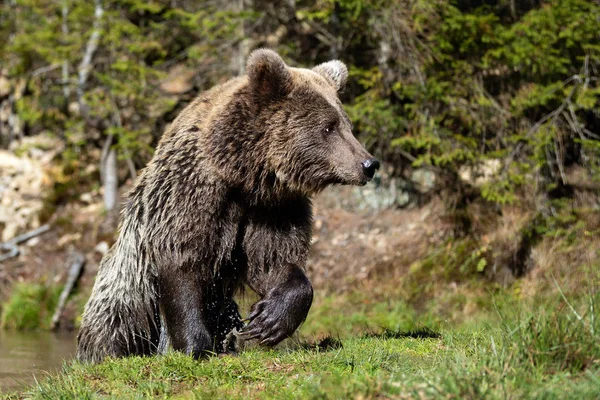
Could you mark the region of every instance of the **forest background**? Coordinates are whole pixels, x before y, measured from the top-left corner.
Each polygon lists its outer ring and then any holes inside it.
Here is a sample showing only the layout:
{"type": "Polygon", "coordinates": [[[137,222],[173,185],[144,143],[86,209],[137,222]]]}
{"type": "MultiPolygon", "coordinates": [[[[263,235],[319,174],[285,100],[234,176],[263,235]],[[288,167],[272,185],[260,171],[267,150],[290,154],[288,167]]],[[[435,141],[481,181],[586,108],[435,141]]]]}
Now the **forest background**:
{"type": "MultiPolygon", "coordinates": [[[[352,0],[277,1],[5,0],[0,6],[0,149],[14,157],[45,160],[40,205],[24,224],[12,226],[9,218],[19,213],[5,202],[0,217],[2,241],[47,222],[57,234],[44,251],[78,249],[98,263],[98,242],[110,244],[115,238],[117,214],[124,194],[149,159],[164,129],[198,93],[243,72],[249,51],[263,46],[277,50],[291,66],[308,67],[336,58],[349,66],[350,81],[342,97],[358,138],[385,164],[381,176],[367,192],[347,188],[329,192],[317,205],[315,250],[309,272],[316,285],[336,294],[367,285],[377,293],[388,291],[389,282],[411,306],[463,322],[480,309],[492,310],[489,293],[507,293],[523,302],[552,293],[584,300],[587,317],[596,315],[588,303],[598,297],[597,285],[600,262],[600,2],[593,0],[352,0]],[[360,256],[371,239],[384,250],[371,262],[360,256]],[[346,230],[356,230],[356,236],[340,235],[346,230]],[[339,220],[358,215],[349,225],[339,220]],[[92,213],[89,204],[99,204],[92,213]]],[[[48,277],[44,270],[26,270],[27,256],[7,262],[0,272],[2,326],[22,328],[30,325],[10,316],[17,282],[62,281],[64,272],[48,277]]],[[[55,296],[41,288],[31,296],[53,305],[55,296]]],[[[82,280],[82,299],[88,294],[95,270],[82,280]]],[[[64,325],[77,326],[78,304],[64,325]]],[[[37,310],[35,326],[47,324],[45,312],[37,310]]],[[[598,341],[589,365],[599,365],[598,341]]],[[[6,182],[0,195],[8,196],[13,187],[6,182]]]]}

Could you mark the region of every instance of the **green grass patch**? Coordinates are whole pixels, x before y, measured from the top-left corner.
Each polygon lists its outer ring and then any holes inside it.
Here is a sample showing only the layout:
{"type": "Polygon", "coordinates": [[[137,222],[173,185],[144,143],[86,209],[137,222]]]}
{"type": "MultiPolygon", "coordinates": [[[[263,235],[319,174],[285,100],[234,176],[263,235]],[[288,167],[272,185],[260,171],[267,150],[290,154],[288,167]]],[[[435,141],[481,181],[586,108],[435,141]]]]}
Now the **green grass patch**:
{"type": "Polygon", "coordinates": [[[495,399],[516,398],[565,399],[598,398],[600,394],[600,338],[596,303],[599,295],[591,292],[576,299],[566,299],[558,288],[552,297],[525,303],[510,291],[501,296],[489,294],[493,311],[466,322],[448,322],[430,312],[418,313],[390,291],[374,293],[363,291],[342,295],[318,296],[305,325],[301,328],[301,341],[314,341],[330,335],[341,341],[341,346],[326,349],[314,346],[289,346],[281,350],[250,349],[237,356],[214,357],[199,362],[177,352],[155,357],[135,357],[107,361],[98,365],[66,364],[62,372],[51,376],[29,391],[11,396],[39,399],[134,398],[158,397],[165,398],[248,398],[275,399],[310,398],[401,398],[495,399]]]}
{"type": "Polygon", "coordinates": [[[60,287],[41,283],[17,283],[12,289],[10,297],[2,305],[0,319],[0,328],[22,330],[42,328],[47,330],[54,310],[60,295],[60,287]]]}

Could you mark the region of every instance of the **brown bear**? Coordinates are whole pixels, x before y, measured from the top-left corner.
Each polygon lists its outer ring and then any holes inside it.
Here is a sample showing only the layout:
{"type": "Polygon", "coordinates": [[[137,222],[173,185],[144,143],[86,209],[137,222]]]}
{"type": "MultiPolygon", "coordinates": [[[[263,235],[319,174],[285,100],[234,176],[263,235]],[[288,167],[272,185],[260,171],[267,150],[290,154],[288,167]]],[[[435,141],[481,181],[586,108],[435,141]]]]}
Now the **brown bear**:
{"type": "Polygon", "coordinates": [[[311,69],[290,68],[274,51],[261,49],[252,52],[247,61],[247,75],[230,80],[199,95],[174,121],[164,134],[153,157],[136,182],[123,211],[118,240],[102,260],[91,296],[85,308],[78,338],[77,358],[82,361],[98,362],[109,356],[145,355],[164,351],[168,346],[196,357],[210,353],[228,351],[222,344],[227,334],[237,327],[245,340],[255,339],[265,346],[273,346],[292,334],[305,319],[312,303],[313,289],[303,270],[309,253],[312,219],[311,196],[332,184],[365,185],[380,165],[351,134],[352,125],[338,97],[349,73],[341,61],[328,62],[311,69]],[[245,284],[260,296],[244,326],[232,295],[245,284]]]}

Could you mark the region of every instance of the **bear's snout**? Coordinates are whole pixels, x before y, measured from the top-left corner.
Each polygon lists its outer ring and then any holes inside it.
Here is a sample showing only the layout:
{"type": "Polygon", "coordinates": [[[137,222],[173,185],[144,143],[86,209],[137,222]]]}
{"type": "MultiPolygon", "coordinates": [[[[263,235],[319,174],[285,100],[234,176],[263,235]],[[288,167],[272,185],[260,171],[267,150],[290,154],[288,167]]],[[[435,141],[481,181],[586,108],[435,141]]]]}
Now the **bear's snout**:
{"type": "Polygon", "coordinates": [[[380,162],[376,159],[372,158],[366,160],[362,162],[363,173],[364,173],[368,180],[371,180],[374,176],[375,172],[380,168],[380,162]]]}

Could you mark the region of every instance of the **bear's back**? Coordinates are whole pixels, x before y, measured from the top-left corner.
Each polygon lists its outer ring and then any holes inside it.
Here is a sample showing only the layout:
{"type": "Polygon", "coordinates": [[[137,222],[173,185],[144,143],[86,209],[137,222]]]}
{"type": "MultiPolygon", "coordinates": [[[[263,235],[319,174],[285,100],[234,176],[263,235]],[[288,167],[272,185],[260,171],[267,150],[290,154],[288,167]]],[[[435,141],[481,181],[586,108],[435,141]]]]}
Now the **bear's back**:
{"type": "Polygon", "coordinates": [[[235,98],[236,93],[246,85],[248,80],[246,76],[231,79],[208,90],[202,92],[183,110],[164,133],[159,143],[159,148],[176,135],[189,131],[198,132],[197,136],[200,138],[204,137],[210,133],[215,120],[222,116],[228,106],[235,98]]]}

